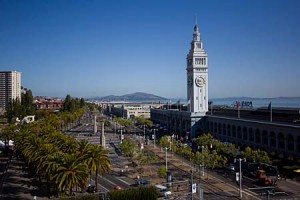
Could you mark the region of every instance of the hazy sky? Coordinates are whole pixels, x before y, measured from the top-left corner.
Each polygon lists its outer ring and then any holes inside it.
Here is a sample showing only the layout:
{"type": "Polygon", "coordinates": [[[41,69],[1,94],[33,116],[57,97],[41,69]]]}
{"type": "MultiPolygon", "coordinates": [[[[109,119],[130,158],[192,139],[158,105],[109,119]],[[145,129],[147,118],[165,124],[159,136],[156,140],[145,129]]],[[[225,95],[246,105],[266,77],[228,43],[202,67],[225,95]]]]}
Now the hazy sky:
{"type": "Polygon", "coordinates": [[[300,96],[300,0],[135,0],[38,0],[34,1],[24,0],[0,0],[0,70],[16,70],[22,72],[22,85],[32,90],[34,95],[53,96],[64,97],[68,94],[79,97],[104,96],[112,94],[121,95],[136,92],[145,92],[169,98],[186,97],[186,56],[190,47],[196,14],[198,18],[198,24],[204,47],[208,54],[209,64],[209,98],[237,96],[264,97],[291,96],[300,96]]]}

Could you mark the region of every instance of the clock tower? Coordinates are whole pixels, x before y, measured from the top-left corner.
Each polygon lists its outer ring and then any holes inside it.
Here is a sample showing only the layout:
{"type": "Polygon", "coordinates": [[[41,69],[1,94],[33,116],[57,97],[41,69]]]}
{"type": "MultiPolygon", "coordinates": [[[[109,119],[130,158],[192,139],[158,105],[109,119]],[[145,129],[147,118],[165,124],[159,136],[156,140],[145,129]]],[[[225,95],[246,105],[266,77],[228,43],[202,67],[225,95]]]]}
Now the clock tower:
{"type": "Polygon", "coordinates": [[[208,59],[207,54],[203,48],[203,45],[201,40],[198,25],[197,27],[197,23],[194,27],[193,38],[189,52],[187,56],[187,99],[189,103],[188,110],[193,113],[205,114],[208,110],[208,59]]]}

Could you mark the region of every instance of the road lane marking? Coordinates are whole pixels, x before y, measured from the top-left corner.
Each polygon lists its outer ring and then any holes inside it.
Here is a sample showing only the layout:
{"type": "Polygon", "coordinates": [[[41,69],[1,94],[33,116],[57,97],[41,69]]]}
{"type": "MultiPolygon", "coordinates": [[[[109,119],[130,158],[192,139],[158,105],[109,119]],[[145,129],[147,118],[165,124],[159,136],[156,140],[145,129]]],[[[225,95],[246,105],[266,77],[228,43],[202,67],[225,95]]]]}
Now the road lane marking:
{"type": "Polygon", "coordinates": [[[103,177],[100,178],[107,180],[106,181],[114,185],[115,185],[117,184],[103,177]]]}
{"type": "Polygon", "coordinates": [[[130,183],[126,182],[127,181],[120,179],[122,178],[114,177],[116,178],[122,182],[128,185],[132,185],[130,183]]]}

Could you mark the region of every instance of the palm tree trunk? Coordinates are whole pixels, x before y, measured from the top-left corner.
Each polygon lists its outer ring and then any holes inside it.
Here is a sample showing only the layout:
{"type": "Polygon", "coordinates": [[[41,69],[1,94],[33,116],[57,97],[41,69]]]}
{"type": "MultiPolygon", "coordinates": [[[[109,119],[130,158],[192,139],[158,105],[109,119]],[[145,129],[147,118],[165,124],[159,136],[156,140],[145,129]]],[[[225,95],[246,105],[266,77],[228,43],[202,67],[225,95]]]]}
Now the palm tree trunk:
{"type": "Polygon", "coordinates": [[[95,182],[96,188],[96,192],[98,192],[98,167],[96,167],[96,173],[95,182]]]}

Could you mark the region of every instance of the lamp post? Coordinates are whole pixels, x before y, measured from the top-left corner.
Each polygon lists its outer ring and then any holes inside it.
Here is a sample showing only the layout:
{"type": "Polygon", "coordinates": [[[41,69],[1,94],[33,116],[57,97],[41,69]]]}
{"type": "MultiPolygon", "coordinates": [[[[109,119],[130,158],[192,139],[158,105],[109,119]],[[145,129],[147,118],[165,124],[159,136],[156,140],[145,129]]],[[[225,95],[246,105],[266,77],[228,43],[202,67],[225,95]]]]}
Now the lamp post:
{"type": "Polygon", "coordinates": [[[191,200],[195,199],[193,197],[193,170],[190,170],[191,174],[191,189],[190,187],[191,193],[191,200]]]}
{"type": "Polygon", "coordinates": [[[201,147],[201,160],[202,172],[202,176],[204,176],[204,170],[203,157],[203,152],[204,146],[202,145],[203,146],[198,146],[198,151],[201,147]]]}
{"type": "Polygon", "coordinates": [[[246,162],[246,161],[245,157],[244,159],[240,158],[236,159],[234,159],[235,164],[237,160],[238,162],[239,160],[239,193],[241,200],[242,198],[242,178],[241,163],[242,161],[246,162]]]}
{"type": "Polygon", "coordinates": [[[122,133],[123,129],[122,131],[122,126],[120,132],[121,136],[120,134],[121,139],[120,137],[121,141],[119,142],[122,143],[123,136],[122,133]]]}
{"type": "Polygon", "coordinates": [[[166,171],[168,171],[167,164],[167,152],[168,148],[166,146],[165,149],[165,156],[166,164],[165,162],[166,167],[166,171]]]}
{"type": "Polygon", "coordinates": [[[156,129],[153,129],[154,132],[153,137],[153,142],[154,146],[153,146],[155,149],[155,143],[156,137],[155,133],[156,129]]]}
{"type": "Polygon", "coordinates": [[[144,126],[144,142],[145,140],[145,124],[144,126]]]}
{"type": "Polygon", "coordinates": [[[114,122],[115,126],[115,136],[116,134],[116,126],[117,122],[114,122]]]}

